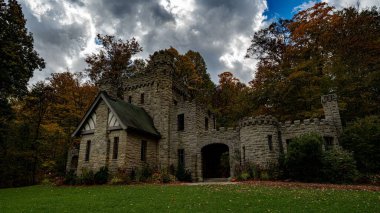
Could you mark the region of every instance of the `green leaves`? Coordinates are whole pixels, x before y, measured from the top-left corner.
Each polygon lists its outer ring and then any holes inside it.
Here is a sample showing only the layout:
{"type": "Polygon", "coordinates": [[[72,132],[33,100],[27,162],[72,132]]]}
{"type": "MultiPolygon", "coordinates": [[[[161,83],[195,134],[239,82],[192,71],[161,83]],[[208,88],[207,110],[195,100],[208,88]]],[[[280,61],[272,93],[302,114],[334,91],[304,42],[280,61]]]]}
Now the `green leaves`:
{"type": "Polygon", "coordinates": [[[87,69],[85,70],[93,82],[99,85],[111,85],[116,88],[118,97],[122,98],[123,94],[124,84],[124,80],[135,74],[136,69],[129,68],[132,64],[131,57],[137,53],[142,51],[142,47],[140,47],[139,43],[133,38],[130,40],[124,41],[120,39],[116,40],[113,36],[105,35],[103,36],[98,33],[97,38],[99,42],[102,46],[98,53],[87,56],[85,60],[88,65],[87,69]]]}
{"type": "Polygon", "coordinates": [[[26,93],[27,89],[26,87],[27,83],[32,76],[35,69],[41,70],[45,67],[45,63],[43,59],[39,57],[38,53],[34,50],[32,34],[27,32],[25,25],[26,21],[23,16],[20,4],[16,0],[11,0],[6,3],[1,0],[0,15],[0,53],[1,57],[0,64],[0,98],[4,99],[13,96],[20,96],[26,93]]]}

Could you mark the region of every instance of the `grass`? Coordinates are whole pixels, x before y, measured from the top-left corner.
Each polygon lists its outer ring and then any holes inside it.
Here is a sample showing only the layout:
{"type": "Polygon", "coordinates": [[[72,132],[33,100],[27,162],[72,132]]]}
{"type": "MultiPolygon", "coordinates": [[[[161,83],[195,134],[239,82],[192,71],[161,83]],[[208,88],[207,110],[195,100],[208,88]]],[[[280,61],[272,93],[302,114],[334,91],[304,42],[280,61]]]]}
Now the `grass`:
{"type": "Polygon", "coordinates": [[[114,186],[104,185],[106,186],[72,187],[36,186],[6,189],[0,189],[0,212],[4,213],[9,212],[380,212],[380,193],[371,191],[338,190],[330,189],[301,189],[277,187],[246,185],[206,185],[196,186],[174,185],[138,185],[114,186]]]}

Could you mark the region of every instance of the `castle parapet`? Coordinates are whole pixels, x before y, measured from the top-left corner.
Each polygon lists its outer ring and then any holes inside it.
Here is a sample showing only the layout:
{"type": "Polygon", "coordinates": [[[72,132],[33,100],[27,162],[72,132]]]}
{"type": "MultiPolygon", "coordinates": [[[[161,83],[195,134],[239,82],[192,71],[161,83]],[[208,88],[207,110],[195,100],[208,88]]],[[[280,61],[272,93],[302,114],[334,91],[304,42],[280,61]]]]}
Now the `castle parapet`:
{"type": "Polygon", "coordinates": [[[279,126],[280,126],[283,128],[295,127],[306,126],[320,126],[329,125],[333,126],[334,125],[333,121],[324,119],[312,118],[310,119],[298,120],[282,122],[279,122],[279,126]]]}
{"type": "Polygon", "coordinates": [[[272,116],[258,116],[256,117],[248,117],[244,118],[240,123],[241,128],[242,127],[254,125],[277,125],[278,123],[277,119],[272,116]]]}

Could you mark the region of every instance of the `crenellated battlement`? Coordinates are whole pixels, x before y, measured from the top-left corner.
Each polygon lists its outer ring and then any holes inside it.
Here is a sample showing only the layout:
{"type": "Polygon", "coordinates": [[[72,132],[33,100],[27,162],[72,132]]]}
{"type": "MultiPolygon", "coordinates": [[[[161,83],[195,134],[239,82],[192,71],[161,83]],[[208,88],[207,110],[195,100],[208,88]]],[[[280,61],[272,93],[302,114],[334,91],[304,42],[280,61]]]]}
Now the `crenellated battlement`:
{"type": "Polygon", "coordinates": [[[241,122],[240,121],[240,126],[242,127],[254,125],[276,125],[278,124],[278,120],[275,117],[271,116],[258,116],[256,117],[249,117],[243,118],[241,122]]]}
{"type": "Polygon", "coordinates": [[[316,126],[333,125],[333,122],[330,120],[314,118],[310,118],[312,119],[296,120],[292,121],[280,122],[279,125],[280,126],[283,128],[293,127],[306,126],[307,126],[311,125],[316,126]]]}

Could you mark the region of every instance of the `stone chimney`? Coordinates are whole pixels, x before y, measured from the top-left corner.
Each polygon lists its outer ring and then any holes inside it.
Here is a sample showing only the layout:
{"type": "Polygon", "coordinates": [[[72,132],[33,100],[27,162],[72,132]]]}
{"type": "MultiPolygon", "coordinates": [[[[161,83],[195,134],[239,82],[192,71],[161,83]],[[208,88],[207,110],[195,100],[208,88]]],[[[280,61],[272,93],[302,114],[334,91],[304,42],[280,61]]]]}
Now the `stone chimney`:
{"type": "Polygon", "coordinates": [[[342,126],[337,99],[337,95],[335,94],[331,94],[327,95],[323,95],[321,98],[321,101],[323,108],[325,116],[325,119],[328,121],[332,121],[334,124],[339,134],[342,133],[342,126]]]}

